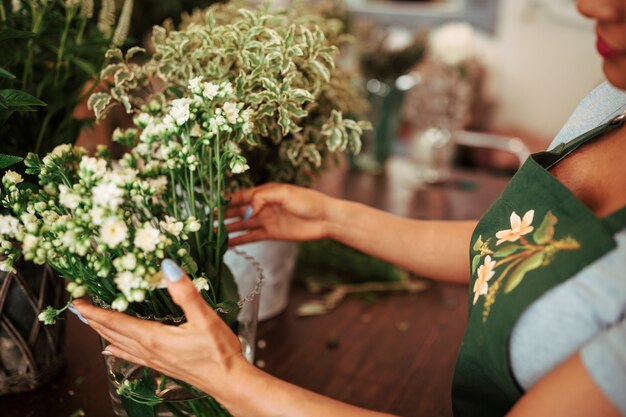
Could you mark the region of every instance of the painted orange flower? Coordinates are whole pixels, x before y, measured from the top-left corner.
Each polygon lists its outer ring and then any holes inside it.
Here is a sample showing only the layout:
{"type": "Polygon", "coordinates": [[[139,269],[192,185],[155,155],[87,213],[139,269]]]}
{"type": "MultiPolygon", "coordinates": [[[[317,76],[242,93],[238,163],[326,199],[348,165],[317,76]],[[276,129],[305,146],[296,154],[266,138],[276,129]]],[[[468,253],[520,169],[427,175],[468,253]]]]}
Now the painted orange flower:
{"type": "Polygon", "coordinates": [[[495,273],[494,268],[497,261],[492,261],[491,256],[487,255],[485,258],[483,265],[480,266],[477,271],[477,278],[475,282],[473,290],[474,296],[473,304],[477,304],[476,303],[480,295],[484,295],[487,294],[488,288],[488,281],[493,277],[495,273]]]}
{"type": "Polygon", "coordinates": [[[519,240],[521,236],[523,236],[533,231],[535,227],[531,226],[534,216],[534,210],[529,210],[524,215],[522,219],[516,212],[512,213],[510,218],[511,228],[512,229],[502,230],[496,233],[496,237],[499,239],[495,245],[499,245],[504,242],[513,242],[519,240]]]}

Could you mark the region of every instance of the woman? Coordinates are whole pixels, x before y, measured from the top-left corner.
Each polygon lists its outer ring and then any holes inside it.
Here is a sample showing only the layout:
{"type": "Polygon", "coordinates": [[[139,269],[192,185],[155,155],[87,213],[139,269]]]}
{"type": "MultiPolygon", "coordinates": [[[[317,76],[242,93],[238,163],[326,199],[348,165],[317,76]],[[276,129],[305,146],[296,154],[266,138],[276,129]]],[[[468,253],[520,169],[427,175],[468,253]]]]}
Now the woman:
{"type": "MultiPolygon", "coordinates": [[[[240,192],[233,199],[230,216],[241,218],[229,226],[231,231],[248,231],[231,241],[233,245],[264,239],[304,240],[331,238],[425,276],[444,281],[465,282],[470,277],[470,315],[453,382],[453,404],[457,416],[626,416],[626,169],[623,152],[626,147],[626,128],[622,128],[626,103],[626,62],[626,0],[578,0],[579,11],[597,22],[598,50],[604,58],[603,68],[609,82],[596,89],[582,104],[555,141],[554,151],[537,154],[528,160],[499,199],[480,222],[428,222],[403,219],[360,205],[290,186],[272,184],[240,192]],[[468,265],[466,248],[470,247],[472,265],[468,265]]],[[[373,416],[382,414],[343,404],[273,378],[244,361],[237,338],[205,304],[183,271],[170,260],[161,265],[174,300],[183,308],[190,322],[177,328],[143,321],[76,301],[74,306],[110,344],[102,354],[113,355],[153,368],[197,386],[216,398],[235,416],[373,416]]]]}

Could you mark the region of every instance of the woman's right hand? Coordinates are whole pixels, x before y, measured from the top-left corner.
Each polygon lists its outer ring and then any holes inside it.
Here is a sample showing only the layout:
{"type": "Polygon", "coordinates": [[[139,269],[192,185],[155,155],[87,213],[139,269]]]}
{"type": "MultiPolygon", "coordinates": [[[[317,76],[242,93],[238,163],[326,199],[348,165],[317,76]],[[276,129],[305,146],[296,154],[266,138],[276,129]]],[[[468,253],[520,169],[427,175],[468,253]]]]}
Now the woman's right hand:
{"type": "Polygon", "coordinates": [[[329,221],[328,214],[339,201],[316,191],[291,185],[275,183],[269,183],[264,185],[248,189],[241,190],[233,194],[230,207],[226,217],[232,219],[239,218],[228,224],[226,229],[230,232],[244,232],[230,238],[230,245],[237,245],[262,240],[280,240],[303,241],[321,239],[329,236],[329,221]]]}

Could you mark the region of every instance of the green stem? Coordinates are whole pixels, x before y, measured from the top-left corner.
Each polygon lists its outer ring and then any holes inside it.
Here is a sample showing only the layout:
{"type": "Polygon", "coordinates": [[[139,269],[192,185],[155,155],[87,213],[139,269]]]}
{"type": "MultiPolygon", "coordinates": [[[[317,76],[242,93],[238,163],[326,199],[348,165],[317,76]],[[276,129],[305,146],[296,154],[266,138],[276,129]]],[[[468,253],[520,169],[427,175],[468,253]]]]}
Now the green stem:
{"type": "Polygon", "coordinates": [[[56,65],[55,66],[54,86],[56,87],[57,85],[60,72],[60,68],[64,53],[71,23],[73,19],[76,8],[76,5],[66,9],[67,13],[66,14],[65,26],[62,35],[57,53],[56,65]]]}
{"type": "Polygon", "coordinates": [[[223,179],[221,163],[220,144],[219,128],[216,136],[215,145],[216,177],[217,188],[215,202],[216,207],[218,211],[218,218],[215,254],[215,270],[217,275],[216,282],[216,295],[218,294],[220,285],[221,269],[221,241],[222,235],[223,213],[221,206],[222,184],[223,179]]]}
{"type": "Polygon", "coordinates": [[[0,20],[5,21],[6,21],[7,18],[6,13],[4,6],[2,2],[0,2],[0,20]]]}
{"type": "MultiPolygon", "coordinates": [[[[34,39],[30,38],[27,43],[27,56],[25,62],[24,71],[22,79],[22,89],[25,90],[28,83],[31,78],[32,73],[33,57],[33,51],[34,39]]],[[[39,5],[33,2],[30,2],[31,6],[31,11],[33,18],[33,22],[30,31],[38,35],[43,17],[44,11],[40,14],[39,5]]]]}
{"type": "Polygon", "coordinates": [[[78,33],[76,37],[76,44],[78,45],[82,44],[84,32],[88,19],[84,17],[81,20],[78,33]]]}
{"type": "Polygon", "coordinates": [[[43,121],[38,134],[34,151],[34,153],[39,154],[40,152],[43,141],[43,138],[47,130],[48,126],[49,123],[53,115],[52,111],[49,109],[47,109],[46,114],[43,121]]]}
{"type": "Polygon", "coordinates": [[[175,218],[180,220],[178,216],[179,216],[178,207],[178,202],[176,197],[176,193],[175,186],[176,184],[173,171],[170,171],[170,183],[171,195],[172,199],[171,204],[173,208],[174,213],[173,213],[175,218]]]}

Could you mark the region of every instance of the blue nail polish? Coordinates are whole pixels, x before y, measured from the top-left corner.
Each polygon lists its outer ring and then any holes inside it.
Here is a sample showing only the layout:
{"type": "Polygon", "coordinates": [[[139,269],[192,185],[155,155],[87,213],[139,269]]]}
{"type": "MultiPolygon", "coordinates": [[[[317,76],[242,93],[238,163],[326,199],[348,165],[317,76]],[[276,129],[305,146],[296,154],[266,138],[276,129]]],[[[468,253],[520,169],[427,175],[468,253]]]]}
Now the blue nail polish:
{"type": "Polygon", "coordinates": [[[253,208],[250,204],[246,209],[243,216],[243,220],[248,220],[252,217],[253,213],[253,208]]]}
{"type": "Polygon", "coordinates": [[[161,265],[161,269],[163,273],[168,280],[172,282],[177,282],[183,277],[184,273],[182,269],[171,259],[164,259],[161,265]]]}
{"type": "Polygon", "coordinates": [[[88,325],[89,325],[89,322],[81,315],[79,311],[74,308],[71,304],[68,308],[70,312],[71,312],[75,315],[84,323],[88,325]]]}

